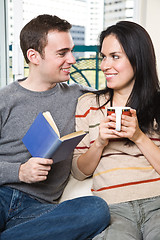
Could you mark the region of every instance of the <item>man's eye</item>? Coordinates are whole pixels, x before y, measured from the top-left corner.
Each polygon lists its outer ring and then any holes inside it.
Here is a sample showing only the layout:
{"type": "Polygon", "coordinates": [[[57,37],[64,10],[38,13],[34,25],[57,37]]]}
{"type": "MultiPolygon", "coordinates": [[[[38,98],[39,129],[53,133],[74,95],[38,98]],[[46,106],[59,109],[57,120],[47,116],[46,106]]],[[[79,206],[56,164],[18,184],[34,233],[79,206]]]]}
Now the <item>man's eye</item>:
{"type": "Polygon", "coordinates": [[[60,52],[58,55],[62,57],[65,56],[66,52],[60,52]]]}

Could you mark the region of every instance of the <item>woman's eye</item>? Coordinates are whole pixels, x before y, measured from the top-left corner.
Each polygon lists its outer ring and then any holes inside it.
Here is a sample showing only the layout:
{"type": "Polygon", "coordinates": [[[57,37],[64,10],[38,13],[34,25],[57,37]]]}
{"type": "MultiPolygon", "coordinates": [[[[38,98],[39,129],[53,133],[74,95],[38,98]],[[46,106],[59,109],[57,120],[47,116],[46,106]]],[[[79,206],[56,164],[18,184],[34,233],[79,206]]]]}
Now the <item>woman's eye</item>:
{"type": "Polygon", "coordinates": [[[116,55],[111,56],[115,59],[119,59],[119,57],[120,56],[116,55]]]}
{"type": "Polygon", "coordinates": [[[100,54],[100,57],[102,60],[106,58],[106,56],[102,54],[100,54]]]}

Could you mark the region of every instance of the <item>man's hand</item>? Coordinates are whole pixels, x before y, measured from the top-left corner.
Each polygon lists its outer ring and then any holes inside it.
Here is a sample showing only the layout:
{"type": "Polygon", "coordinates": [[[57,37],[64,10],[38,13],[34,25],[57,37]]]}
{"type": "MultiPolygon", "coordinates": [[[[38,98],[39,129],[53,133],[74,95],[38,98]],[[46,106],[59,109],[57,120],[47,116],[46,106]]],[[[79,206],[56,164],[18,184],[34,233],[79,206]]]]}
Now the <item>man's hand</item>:
{"type": "Polygon", "coordinates": [[[51,169],[51,165],[53,164],[53,160],[52,159],[38,158],[30,158],[27,162],[21,165],[19,171],[19,177],[20,181],[27,183],[33,183],[43,181],[47,179],[47,176],[49,172],[51,169]]]}

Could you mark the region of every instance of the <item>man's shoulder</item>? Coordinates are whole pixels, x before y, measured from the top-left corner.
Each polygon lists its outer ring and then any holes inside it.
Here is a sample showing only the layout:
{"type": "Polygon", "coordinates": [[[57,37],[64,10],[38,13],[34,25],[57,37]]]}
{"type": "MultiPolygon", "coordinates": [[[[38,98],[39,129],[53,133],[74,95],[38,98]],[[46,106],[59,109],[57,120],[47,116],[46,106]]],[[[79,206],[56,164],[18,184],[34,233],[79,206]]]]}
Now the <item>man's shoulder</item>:
{"type": "Polygon", "coordinates": [[[10,94],[9,93],[14,91],[15,87],[15,82],[14,82],[10,83],[10,84],[0,88],[0,96],[2,97],[3,95],[3,98],[6,94],[10,94]]]}
{"type": "Polygon", "coordinates": [[[90,88],[86,86],[76,83],[73,83],[69,84],[65,82],[61,82],[60,84],[59,82],[59,86],[63,89],[69,89],[73,90],[71,89],[83,90],[87,90],[88,89],[89,91],[90,88]]]}

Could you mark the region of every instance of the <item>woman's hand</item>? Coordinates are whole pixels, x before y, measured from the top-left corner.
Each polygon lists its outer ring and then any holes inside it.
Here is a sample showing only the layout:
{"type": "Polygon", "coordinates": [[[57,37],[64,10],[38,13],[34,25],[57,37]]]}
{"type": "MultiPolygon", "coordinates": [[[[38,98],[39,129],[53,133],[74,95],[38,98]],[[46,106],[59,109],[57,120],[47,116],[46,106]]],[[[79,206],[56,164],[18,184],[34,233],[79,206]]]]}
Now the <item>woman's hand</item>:
{"type": "Polygon", "coordinates": [[[120,137],[116,134],[115,135],[115,131],[112,131],[115,129],[116,125],[116,116],[117,115],[113,114],[109,116],[108,116],[103,120],[101,122],[99,128],[99,135],[97,139],[96,140],[97,144],[99,144],[99,146],[106,147],[104,146],[108,145],[109,139],[113,139],[118,138],[120,137]]]}
{"type": "MultiPolygon", "coordinates": [[[[132,109],[129,111],[131,112],[131,116],[127,116],[122,114],[121,119],[121,131],[112,130],[112,133],[119,137],[123,138],[127,138],[136,143],[143,134],[139,127],[138,121],[136,113],[136,110],[132,109]]],[[[116,124],[116,118],[115,114],[112,114],[110,118],[112,122],[110,122],[110,125],[115,128],[116,124]]]]}

